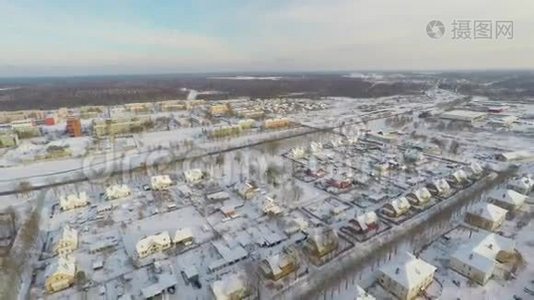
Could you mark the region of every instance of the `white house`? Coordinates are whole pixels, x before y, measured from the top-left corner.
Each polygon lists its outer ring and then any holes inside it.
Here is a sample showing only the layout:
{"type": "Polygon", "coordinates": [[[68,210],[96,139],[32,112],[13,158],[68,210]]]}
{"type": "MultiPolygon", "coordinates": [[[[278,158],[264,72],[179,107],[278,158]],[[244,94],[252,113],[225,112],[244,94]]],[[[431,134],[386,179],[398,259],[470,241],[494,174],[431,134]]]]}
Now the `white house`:
{"type": "Polygon", "coordinates": [[[504,262],[514,255],[515,249],[515,241],[511,239],[500,236],[493,233],[479,232],[474,235],[469,242],[460,246],[451,256],[449,264],[450,268],[482,285],[486,283],[494,273],[495,269],[499,262],[504,262]]]}
{"type": "Polygon", "coordinates": [[[500,189],[495,191],[488,196],[488,198],[490,201],[503,208],[512,211],[520,208],[524,203],[528,197],[511,189],[504,190],[500,189]]]}
{"type": "Polygon", "coordinates": [[[55,253],[61,256],[64,256],[72,252],[78,248],[78,234],[77,230],[65,224],[60,238],[56,244],[54,250],[55,253]]]}
{"type": "Polygon", "coordinates": [[[152,176],[151,179],[151,188],[154,190],[165,190],[169,188],[173,183],[169,175],[159,175],[157,176],[152,176]]]}
{"type": "Polygon", "coordinates": [[[184,171],[184,175],[187,182],[191,184],[195,184],[200,182],[201,181],[203,177],[203,173],[202,170],[198,169],[191,169],[184,171]]]}
{"type": "Polygon", "coordinates": [[[193,242],[194,238],[192,230],[189,228],[183,228],[177,230],[173,238],[173,243],[176,244],[182,244],[186,246],[191,245],[193,242]]]}
{"type": "Polygon", "coordinates": [[[65,211],[77,208],[86,206],[88,203],[88,198],[86,192],[82,192],[78,194],[70,194],[67,196],[63,196],[65,195],[60,196],[60,206],[61,210],[65,211]]]}
{"type": "Polygon", "coordinates": [[[480,203],[467,212],[465,218],[466,222],[470,224],[489,231],[493,231],[502,225],[505,219],[507,212],[507,210],[493,204],[489,203],[480,203]]]}
{"type": "Polygon", "coordinates": [[[401,197],[393,200],[389,203],[383,206],[383,213],[391,217],[398,217],[406,213],[411,207],[410,203],[406,197],[401,197]]]}
{"type": "Polygon", "coordinates": [[[450,186],[447,181],[443,178],[439,178],[441,179],[436,179],[431,182],[428,187],[430,192],[435,195],[439,196],[443,196],[448,195],[451,189],[450,186]]]}
{"type": "Polygon", "coordinates": [[[136,251],[139,258],[143,258],[156,253],[161,252],[171,247],[171,239],[169,234],[167,231],[163,231],[163,232],[145,237],[139,240],[136,245],[136,251]]]}
{"type": "Polygon", "coordinates": [[[428,202],[429,202],[432,196],[428,189],[426,187],[422,187],[413,191],[406,196],[410,203],[414,205],[423,205],[428,202]]]}
{"type": "Polygon", "coordinates": [[[105,196],[107,200],[113,200],[123,198],[128,196],[131,195],[131,191],[129,187],[127,185],[123,184],[121,185],[113,185],[106,188],[105,192],[105,196]]]}
{"type": "Polygon", "coordinates": [[[460,170],[462,169],[454,171],[448,178],[448,181],[455,186],[461,186],[467,183],[468,181],[468,177],[464,170],[460,170]]]}
{"type": "Polygon", "coordinates": [[[436,267],[422,260],[417,258],[410,253],[406,253],[402,252],[394,261],[382,266],[379,270],[378,282],[388,291],[400,299],[407,300],[412,299],[427,288],[432,282],[436,267]]]}
{"type": "Polygon", "coordinates": [[[482,166],[476,162],[472,162],[470,165],[465,168],[465,172],[466,172],[469,178],[474,179],[478,178],[483,174],[484,170],[482,166]]]}

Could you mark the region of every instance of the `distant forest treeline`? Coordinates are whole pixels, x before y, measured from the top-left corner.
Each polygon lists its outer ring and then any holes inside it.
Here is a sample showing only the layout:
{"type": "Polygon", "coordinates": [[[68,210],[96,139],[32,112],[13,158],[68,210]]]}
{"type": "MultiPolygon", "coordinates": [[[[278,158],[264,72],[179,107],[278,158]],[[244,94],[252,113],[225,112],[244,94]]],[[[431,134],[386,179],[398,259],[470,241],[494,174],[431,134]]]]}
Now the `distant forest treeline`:
{"type": "Polygon", "coordinates": [[[290,77],[277,80],[232,80],[201,77],[167,77],[155,78],[137,76],[133,78],[115,78],[111,77],[79,79],[44,79],[27,82],[14,82],[9,85],[3,84],[4,87],[19,87],[16,89],[0,90],[0,110],[39,109],[52,109],[62,107],[73,107],[85,105],[108,105],[142,101],[155,101],[175,99],[185,99],[189,93],[182,88],[194,89],[200,91],[219,91],[219,94],[202,95],[198,97],[206,100],[221,99],[243,96],[258,98],[286,96],[296,93],[310,97],[332,96],[353,97],[373,97],[388,96],[398,94],[418,94],[427,87],[424,83],[402,82],[394,82],[374,83],[357,78],[347,78],[339,76],[324,76],[290,77]]]}

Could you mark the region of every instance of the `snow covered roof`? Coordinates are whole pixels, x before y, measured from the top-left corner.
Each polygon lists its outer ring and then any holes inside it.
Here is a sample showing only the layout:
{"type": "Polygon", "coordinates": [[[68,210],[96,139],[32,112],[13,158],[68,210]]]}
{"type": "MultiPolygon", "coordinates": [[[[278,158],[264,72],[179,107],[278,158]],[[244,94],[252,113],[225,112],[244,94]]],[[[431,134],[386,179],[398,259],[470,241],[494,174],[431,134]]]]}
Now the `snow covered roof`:
{"type": "Polygon", "coordinates": [[[450,190],[450,187],[446,180],[443,178],[439,178],[441,179],[436,179],[432,181],[432,183],[439,193],[444,193],[450,190]]]}
{"type": "Polygon", "coordinates": [[[466,180],[467,180],[467,174],[462,170],[457,170],[451,174],[451,177],[455,179],[457,183],[458,182],[462,182],[466,180]]]}
{"type": "Polygon", "coordinates": [[[152,188],[156,189],[171,185],[172,183],[172,181],[169,175],[159,175],[155,176],[152,176],[151,179],[151,184],[152,188]]]}
{"type": "Polygon", "coordinates": [[[74,256],[59,256],[58,259],[48,266],[47,270],[45,273],[47,278],[56,274],[61,274],[69,276],[74,276],[76,271],[75,258],[74,256]]]}
{"type": "Polygon", "coordinates": [[[410,204],[406,197],[402,197],[392,200],[390,203],[395,212],[399,212],[410,208],[411,205],[410,204]]]}
{"type": "Polygon", "coordinates": [[[291,263],[291,261],[287,254],[283,253],[278,253],[267,258],[265,261],[274,275],[281,273],[283,268],[291,263]]]}
{"type": "Polygon", "coordinates": [[[356,296],[355,300],[376,300],[376,298],[370,294],[365,291],[361,286],[357,285],[356,286],[356,296]]]}
{"type": "Polygon", "coordinates": [[[203,178],[202,170],[198,169],[190,169],[185,171],[184,170],[184,175],[187,181],[190,182],[195,182],[203,178]]]}
{"type": "Polygon", "coordinates": [[[515,179],[510,182],[509,182],[508,186],[515,190],[517,190],[529,192],[534,188],[534,179],[533,179],[529,176],[523,176],[515,179]]]}
{"type": "Polygon", "coordinates": [[[500,251],[511,252],[515,250],[515,241],[493,233],[482,232],[478,232],[467,244],[463,244],[458,250],[453,253],[451,257],[461,261],[461,262],[485,273],[492,273],[495,266],[496,258],[500,251]]]}
{"type": "Polygon", "coordinates": [[[417,286],[429,276],[431,276],[436,271],[436,267],[422,260],[417,258],[410,253],[406,252],[402,252],[396,260],[381,267],[380,271],[387,276],[409,290],[417,286]]]}
{"type": "Polygon", "coordinates": [[[444,119],[459,120],[466,121],[470,121],[486,116],[487,114],[483,112],[470,111],[464,110],[453,110],[441,114],[440,117],[444,119]]]}
{"type": "Polygon", "coordinates": [[[60,196],[60,206],[63,207],[67,207],[71,205],[78,206],[87,204],[87,196],[86,192],[81,192],[78,194],[70,194],[66,196],[63,196],[65,195],[60,196]]]}
{"type": "Polygon", "coordinates": [[[107,198],[110,199],[115,199],[127,196],[131,193],[130,189],[127,185],[123,184],[121,185],[113,185],[106,188],[105,193],[107,198]]]}
{"type": "Polygon", "coordinates": [[[378,222],[378,218],[375,212],[373,211],[371,211],[357,216],[356,219],[362,230],[366,230],[368,226],[368,225],[373,224],[378,222]]]}
{"type": "Polygon", "coordinates": [[[71,226],[65,225],[64,229],[63,227],[62,235],[59,241],[59,243],[66,242],[70,242],[74,245],[76,246],[78,243],[78,232],[76,229],[72,228],[69,227],[71,226]]]}
{"type": "Polygon", "coordinates": [[[214,295],[217,300],[230,300],[232,294],[238,291],[245,289],[245,285],[244,281],[239,274],[226,274],[221,279],[214,282],[211,287],[214,295]]]}
{"type": "Polygon", "coordinates": [[[472,162],[466,169],[468,174],[471,175],[477,175],[482,173],[483,171],[483,167],[479,164],[476,162],[472,162]]]}
{"type": "Polygon", "coordinates": [[[413,196],[420,202],[425,202],[432,197],[430,193],[426,187],[422,187],[417,189],[412,192],[413,196]]]}
{"type": "Polygon", "coordinates": [[[489,197],[491,199],[510,204],[514,206],[521,206],[525,201],[528,197],[527,196],[510,189],[506,189],[508,190],[497,190],[490,194],[489,197]]]}
{"type": "Polygon", "coordinates": [[[230,263],[239,260],[248,256],[248,253],[244,248],[239,245],[235,245],[235,246],[231,248],[226,245],[221,241],[213,241],[212,244],[216,249],[226,263],[230,263]]]}
{"type": "Polygon", "coordinates": [[[470,210],[470,213],[473,214],[477,215],[487,220],[494,221],[492,222],[497,222],[503,219],[508,211],[507,210],[490,203],[481,203],[474,208],[470,210]]]}
{"type": "Polygon", "coordinates": [[[181,229],[178,229],[175,233],[173,241],[174,243],[178,243],[184,240],[191,238],[193,238],[193,233],[191,229],[189,228],[185,228],[181,229]]]}
{"type": "Polygon", "coordinates": [[[162,232],[157,234],[151,235],[139,240],[136,245],[136,247],[137,253],[141,253],[145,251],[155,244],[165,245],[169,244],[171,240],[169,234],[166,230],[162,232]]]}

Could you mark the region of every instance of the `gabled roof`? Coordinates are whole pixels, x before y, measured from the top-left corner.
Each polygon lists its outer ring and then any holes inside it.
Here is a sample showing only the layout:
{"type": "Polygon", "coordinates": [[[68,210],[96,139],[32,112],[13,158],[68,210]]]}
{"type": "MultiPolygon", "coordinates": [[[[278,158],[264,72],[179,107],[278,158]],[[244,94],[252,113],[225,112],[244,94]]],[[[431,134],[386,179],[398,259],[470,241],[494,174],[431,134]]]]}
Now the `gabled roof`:
{"type": "Polygon", "coordinates": [[[177,243],[190,238],[193,238],[193,233],[191,229],[189,228],[181,228],[183,229],[178,229],[175,233],[173,240],[174,243],[177,243]]]}
{"type": "Polygon", "coordinates": [[[498,221],[505,217],[506,213],[508,212],[507,210],[490,203],[481,203],[469,211],[472,215],[473,214],[477,215],[487,220],[494,221],[498,221]]]}
{"type": "Polygon", "coordinates": [[[412,193],[416,199],[420,202],[425,202],[426,200],[431,198],[431,194],[430,193],[426,187],[422,187],[413,191],[412,193]]]}
{"type": "Polygon", "coordinates": [[[395,212],[399,212],[405,210],[405,209],[409,209],[411,205],[410,204],[406,197],[402,197],[392,200],[390,203],[395,212]]]}
{"type": "Polygon", "coordinates": [[[500,251],[511,252],[515,250],[515,241],[511,239],[500,236],[496,234],[482,231],[475,234],[468,243],[461,246],[453,253],[451,257],[456,259],[467,265],[475,268],[485,273],[492,273],[495,266],[497,256],[500,251]]]}
{"type": "Polygon", "coordinates": [[[508,190],[497,190],[490,194],[489,197],[491,199],[497,200],[501,202],[507,203],[515,206],[519,206],[523,204],[528,197],[527,196],[510,189],[506,189],[508,190]]]}
{"type": "Polygon", "coordinates": [[[171,240],[169,234],[166,230],[162,232],[157,234],[151,235],[139,240],[136,245],[136,249],[138,253],[139,253],[148,249],[153,245],[156,244],[164,245],[169,244],[171,240]]]}
{"type": "Polygon", "coordinates": [[[356,220],[362,229],[362,230],[366,230],[368,226],[368,225],[373,224],[378,222],[378,218],[375,212],[373,211],[371,211],[357,216],[356,219],[356,220]]]}
{"type": "Polygon", "coordinates": [[[410,253],[404,252],[399,255],[399,257],[392,262],[385,265],[380,268],[381,272],[407,289],[411,289],[418,285],[429,276],[436,271],[436,267],[422,260],[417,258],[410,253]]]}

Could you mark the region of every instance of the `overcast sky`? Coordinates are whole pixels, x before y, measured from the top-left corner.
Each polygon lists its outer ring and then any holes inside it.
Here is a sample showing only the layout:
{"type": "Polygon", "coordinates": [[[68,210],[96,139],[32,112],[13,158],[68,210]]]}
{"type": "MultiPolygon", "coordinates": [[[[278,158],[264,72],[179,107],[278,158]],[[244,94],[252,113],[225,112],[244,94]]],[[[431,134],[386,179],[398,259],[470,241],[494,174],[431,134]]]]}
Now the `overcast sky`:
{"type": "Polygon", "coordinates": [[[191,72],[232,71],[401,70],[471,69],[534,69],[534,1],[530,0],[303,0],[260,0],[124,1],[71,1],[12,1],[0,0],[0,39],[0,76],[70,75],[191,72]],[[453,20],[514,21],[514,39],[460,40],[452,38],[453,20]],[[426,24],[432,20],[441,20],[445,25],[446,33],[441,39],[430,39],[426,33],[426,24]]]}

